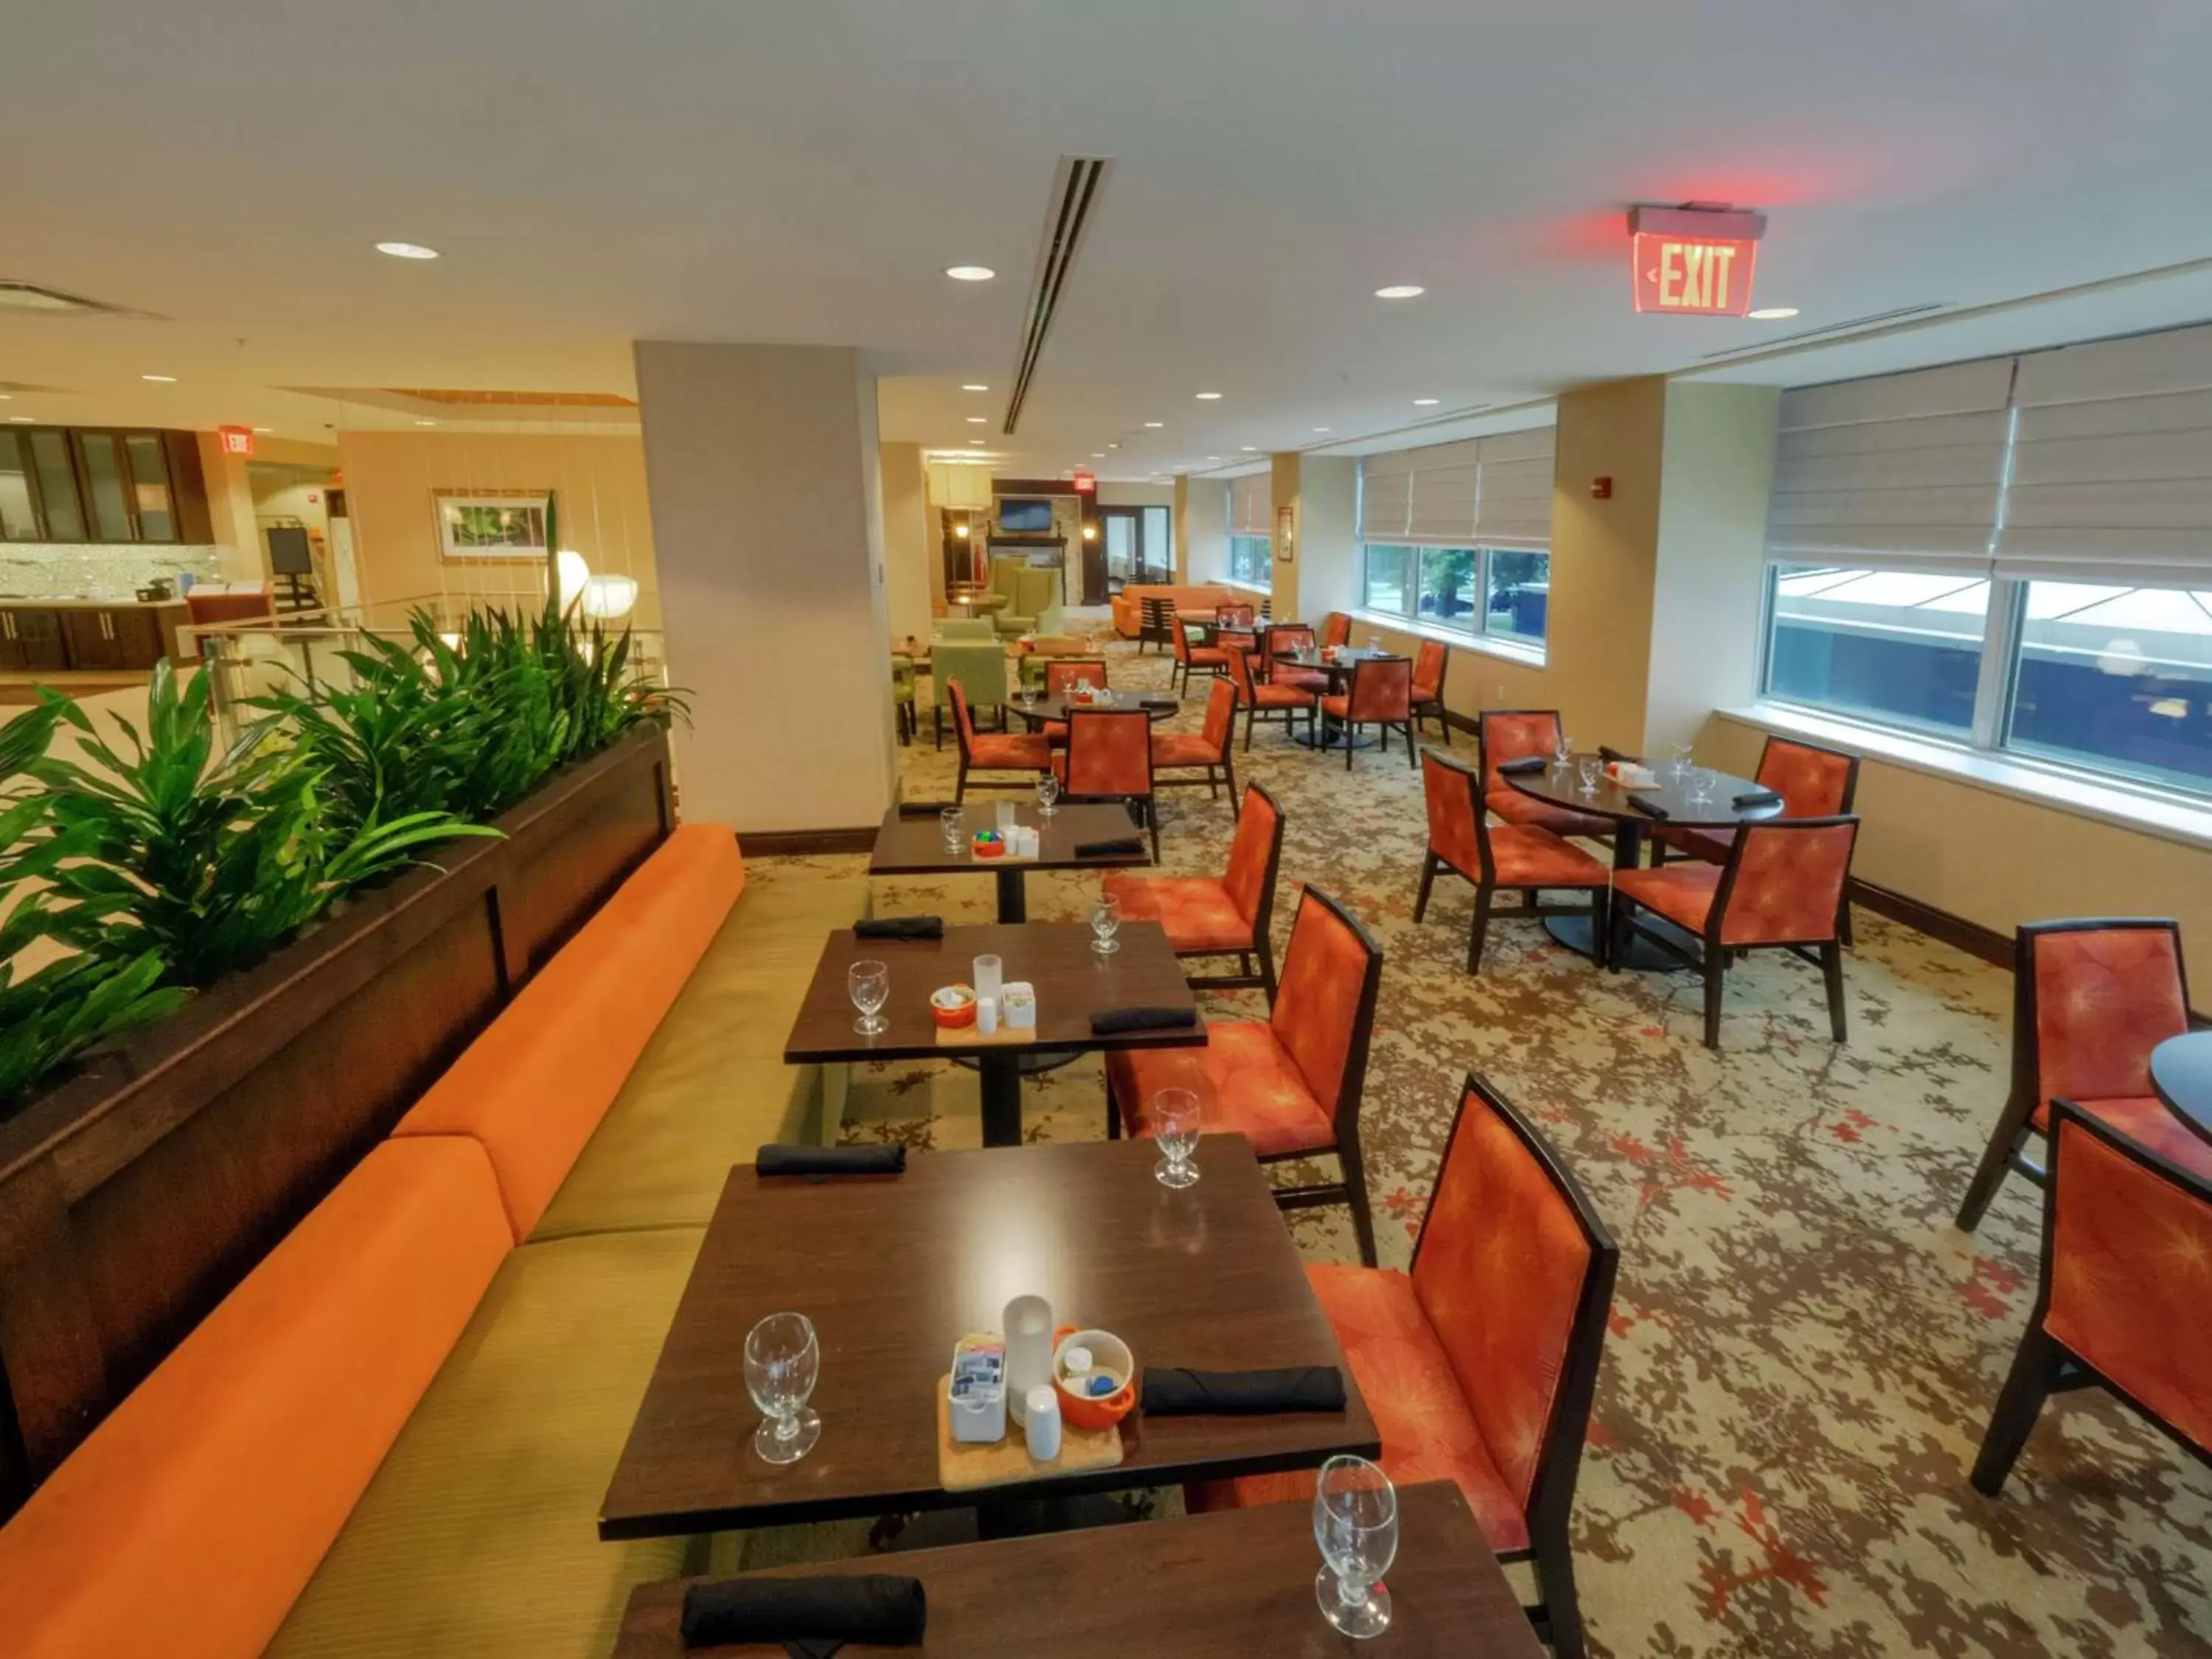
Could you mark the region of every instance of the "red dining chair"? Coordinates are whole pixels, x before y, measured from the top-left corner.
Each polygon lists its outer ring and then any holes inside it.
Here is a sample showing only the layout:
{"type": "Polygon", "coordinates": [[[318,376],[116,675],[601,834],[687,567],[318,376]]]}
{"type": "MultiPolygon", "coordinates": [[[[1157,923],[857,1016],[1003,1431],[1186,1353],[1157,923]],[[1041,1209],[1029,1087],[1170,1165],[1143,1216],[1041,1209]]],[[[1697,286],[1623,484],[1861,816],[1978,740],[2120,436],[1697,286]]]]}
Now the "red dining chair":
{"type": "Polygon", "coordinates": [[[1054,764],[1051,749],[1043,735],[977,733],[961,682],[953,678],[947,683],[947,696],[953,708],[959,760],[955,796],[956,802],[963,799],[971,771],[1012,771],[1025,775],[1018,780],[993,780],[978,787],[1022,787],[1054,764]]]}
{"type": "Polygon", "coordinates": [[[1119,801],[1127,805],[1149,829],[1154,862],[1159,860],[1159,836],[1152,761],[1151,717],[1141,710],[1070,709],[1066,749],[1051,756],[1050,764],[1070,799],[1119,801]]]}
{"type": "Polygon", "coordinates": [[[1443,641],[1430,640],[1419,644],[1413,665],[1411,702],[1417,732],[1424,717],[1434,717],[1448,748],[1450,744],[1449,726],[1444,701],[1444,684],[1449,668],[1449,648],[1443,641]]]}
{"type": "Polygon", "coordinates": [[[1244,1134],[1263,1164],[1335,1154],[1341,1166],[1340,1181],[1274,1190],[1275,1202],[1285,1210],[1345,1202],[1350,1209],[1362,1261],[1373,1267],[1376,1256],[1359,1139],[1359,1110],[1382,964],[1382,951],[1334,898],[1309,884],[1295,916],[1269,1019],[1208,1021],[1202,1048],[1117,1050],[1107,1054],[1108,1135],[1152,1133],[1152,1101],[1164,1088],[1189,1089],[1200,1097],[1206,1129],[1244,1134]]]}
{"type": "Polygon", "coordinates": [[[1346,730],[1345,757],[1346,771],[1352,769],[1358,734],[1364,726],[1372,724],[1379,729],[1382,752],[1387,753],[1389,733],[1395,729],[1405,737],[1409,769],[1419,764],[1411,708],[1412,663],[1404,657],[1364,658],[1354,665],[1346,693],[1322,697],[1321,712],[1346,730]]]}
{"type": "Polygon", "coordinates": [[[1332,611],[1326,617],[1322,626],[1322,644],[1324,648],[1344,647],[1349,643],[1352,622],[1349,614],[1339,611],[1332,611]]]}
{"type": "Polygon", "coordinates": [[[1279,714],[1287,736],[1294,734],[1297,716],[1304,714],[1310,734],[1317,732],[1318,699],[1313,690],[1287,684],[1255,680],[1250,653],[1231,651],[1228,676],[1246,713],[1243,748],[1250,751],[1254,726],[1261,717],[1279,714]]]}
{"type": "Polygon", "coordinates": [[[1219,645],[1200,647],[1192,647],[1185,626],[1178,619],[1173,629],[1171,642],[1174,653],[1175,667],[1171,673],[1171,684],[1188,696],[1190,678],[1194,672],[1203,669],[1217,676],[1226,669],[1228,653],[1219,645]]]}
{"type": "Polygon", "coordinates": [[[1265,682],[1309,691],[1317,696],[1328,691],[1332,684],[1329,675],[1321,669],[1302,666],[1279,659],[1279,653],[1312,653],[1318,651],[1314,629],[1304,624],[1278,624],[1270,628],[1262,637],[1267,655],[1263,662],[1261,677],[1265,682]]]}
{"type": "Polygon", "coordinates": [[[1249,651],[1255,647],[1257,642],[1254,607],[1249,604],[1228,604],[1217,606],[1215,645],[1231,655],[1240,650],[1249,651]]]}
{"type": "MultiPolygon", "coordinates": [[[[1618,1244],[1547,1141],[1480,1075],[1468,1074],[1407,1273],[1309,1262],[1305,1270],[1377,1426],[1382,1471],[1398,1485],[1438,1479],[1455,1480],[1499,1560],[1533,1562],[1540,1601],[1526,1609],[1540,1636],[1565,1659],[1586,1653],[1568,1529],[1617,1271],[1618,1244]]],[[[1311,1499],[1315,1474],[1297,1470],[1187,1486],[1187,1507],[1195,1511],[1311,1499]]]]}
{"type": "Polygon", "coordinates": [[[1115,870],[1103,877],[1103,890],[1120,898],[1122,920],[1158,921],[1179,959],[1237,955],[1240,971],[1233,975],[1185,977],[1194,988],[1263,988],[1272,1007],[1277,987],[1271,936],[1272,912],[1283,836],[1283,814],[1273,797],[1259,784],[1247,786],[1226,871],[1221,878],[1150,875],[1115,870]]]}
{"type": "Polygon", "coordinates": [[[2161,1157],[2107,1121],[2062,1099],[2051,1105],[2051,1155],[2038,1299],[1996,1405],[1971,1477],[1977,1490],[1997,1498],[2051,1393],[2097,1385],[2161,1429],[2203,1462],[2212,1463],[2212,1175],[2161,1157]]]}
{"type": "MultiPolygon", "coordinates": [[[[1156,733],[1151,738],[1155,787],[1206,786],[1218,800],[1224,779],[1230,790],[1233,815],[1238,809],[1231,752],[1238,692],[1231,679],[1217,678],[1212,684],[1200,733],[1156,733]],[[1173,771],[1178,775],[1161,776],[1163,770],[1173,771]]],[[[1229,661],[1242,661],[1242,652],[1228,653],[1229,661]]]]}
{"type": "Polygon", "coordinates": [[[1494,896],[1499,890],[1520,893],[1522,906],[1506,915],[1545,920],[1558,916],[1592,916],[1592,937],[1602,964],[1608,931],[1608,900],[1613,873],[1607,866],[1548,830],[1532,826],[1490,826],[1481,803],[1479,773],[1429,750],[1422,753],[1429,835],[1413,920],[1417,926],[1425,916],[1434,878],[1440,869],[1474,883],[1476,893],[1468,951],[1468,972],[1479,975],[1494,896]],[[1539,895],[1545,890],[1577,890],[1588,894],[1587,905],[1539,908],[1539,895]]]}
{"type": "Polygon", "coordinates": [[[1846,1027],[1838,918],[1859,820],[1841,816],[1816,819],[1771,819],[1742,826],[1724,866],[1681,863],[1657,870],[1616,870],[1613,880],[1611,963],[1621,962],[1632,931],[1702,973],[1705,982],[1705,1043],[1717,1050],[1727,963],[1751,949],[1780,949],[1821,968],[1833,1041],[1844,1042],[1846,1027]],[[1684,950],[1674,937],[1635,920],[1639,908],[1663,919],[1698,941],[1696,953],[1684,950]]]}
{"type": "Polygon", "coordinates": [[[2190,1029],[2189,1002],[2179,925],[2168,918],[2058,920],[2021,925],[2015,933],[2012,1065],[2008,1096],[1957,1215],[1957,1226],[1975,1230],[2007,1173],[2014,1170],[2039,1184],[2045,1177],[2034,1150],[2047,1130],[2051,1103],[2062,1097],[2161,1156],[2200,1175],[2212,1176],[2212,1152],[2156,1097],[2148,1069],[2151,1053],[2163,1041],[2190,1029]]]}
{"type": "Polygon", "coordinates": [[[1560,731],[1560,717],[1556,710],[1486,711],[1478,721],[1478,746],[1485,773],[1485,804],[1490,812],[1509,823],[1544,828],[1559,836],[1603,839],[1613,835],[1612,821],[1544,803],[1513,787],[1499,768],[1510,763],[1540,758],[1548,766],[1555,755],[1560,731]]]}
{"type": "MultiPolygon", "coordinates": [[[[1765,742],[1754,781],[1784,797],[1783,817],[1821,817],[1852,813],[1860,763],[1858,757],[1826,747],[1769,736],[1765,742]]],[[[1712,864],[1724,863],[1735,833],[1731,829],[1704,827],[1673,827],[1660,825],[1652,831],[1650,863],[1657,868],[1673,856],[1694,858],[1712,864]]],[[[1841,939],[1847,946],[1853,942],[1848,902],[1840,920],[1841,939]]]]}
{"type": "MultiPolygon", "coordinates": [[[[1107,665],[1103,658],[1055,658],[1046,660],[1043,672],[1043,694],[1048,697],[1066,695],[1080,681],[1102,688],[1109,685],[1107,665]]],[[[1048,720],[1042,726],[1042,733],[1054,748],[1064,746],[1068,734],[1066,720],[1048,720]]]]}

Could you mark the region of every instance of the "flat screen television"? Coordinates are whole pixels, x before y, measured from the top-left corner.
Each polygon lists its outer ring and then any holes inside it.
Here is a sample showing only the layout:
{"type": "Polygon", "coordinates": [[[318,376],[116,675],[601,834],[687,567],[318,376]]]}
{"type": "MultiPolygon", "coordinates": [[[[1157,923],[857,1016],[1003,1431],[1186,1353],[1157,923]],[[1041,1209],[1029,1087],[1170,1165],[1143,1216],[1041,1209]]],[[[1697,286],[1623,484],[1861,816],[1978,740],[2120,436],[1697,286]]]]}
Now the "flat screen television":
{"type": "Polygon", "coordinates": [[[1048,499],[1024,499],[1005,498],[999,503],[999,528],[1003,534],[1050,534],[1054,528],[1054,503],[1048,499]]]}

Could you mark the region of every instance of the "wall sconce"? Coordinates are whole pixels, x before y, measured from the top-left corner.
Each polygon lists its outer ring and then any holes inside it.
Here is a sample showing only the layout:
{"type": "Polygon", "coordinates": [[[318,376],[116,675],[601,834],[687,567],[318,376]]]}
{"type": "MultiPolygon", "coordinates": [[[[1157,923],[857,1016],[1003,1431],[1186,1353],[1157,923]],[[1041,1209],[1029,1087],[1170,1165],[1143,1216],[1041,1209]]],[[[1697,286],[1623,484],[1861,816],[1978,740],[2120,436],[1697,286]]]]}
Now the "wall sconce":
{"type": "Polygon", "coordinates": [[[581,554],[573,550],[563,549],[558,552],[555,563],[555,571],[558,605],[565,612],[576,600],[592,575],[587,562],[581,554]]]}
{"type": "Polygon", "coordinates": [[[1085,521],[1082,527],[1082,538],[1087,541],[1093,541],[1097,538],[1098,530],[1095,521],[1085,521]]]}
{"type": "Polygon", "coordinates": [[[954,526],[953,533],[958,538],[966,538],[969,534],[969,524],[966,521],[960,521],[954,526]]]}
{"type": "Polygon", "coordinates": [[[626,616],[635,608],[640,586],[635,579],[622,574],[594,574],[588,577],[580,589],[580,610],[585,617],[597,620],[613,620],[626,616]]]}

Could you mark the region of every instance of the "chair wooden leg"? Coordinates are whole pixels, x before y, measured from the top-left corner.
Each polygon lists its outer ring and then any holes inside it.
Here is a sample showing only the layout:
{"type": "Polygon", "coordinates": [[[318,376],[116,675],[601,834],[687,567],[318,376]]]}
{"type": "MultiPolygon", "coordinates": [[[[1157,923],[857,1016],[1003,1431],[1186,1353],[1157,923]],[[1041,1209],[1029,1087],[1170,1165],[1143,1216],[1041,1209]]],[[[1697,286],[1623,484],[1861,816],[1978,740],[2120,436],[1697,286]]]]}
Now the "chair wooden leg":
{"type": "Polygon", "coordinates": [[[1413,914],[1413,921],[1417,926],[1423,921],[1431,894],[1438,860],[1433,850],[1426,850],[1425,854],[1415,905],[1413,914]]]}
{"type": "Polygon", "coordinates": [[[1263,931],[1255,939],[1264,993],[1270,1010],[1273,1009],[1277,991],[1277,976],[1271,939],[1263,931]]]}
{"type": "Polygon", "coordinates": [[[1587,1651],[1571,1551],[1566,1537],[1562,1536],[1536,1543],[1531,1553],[1547,1638],[1558,1659],[1585,1659],[1587,1651]]]}
{"type": "Polygon", "coordinates": [[[1250,751],[1253,741],[1254,729],[1256,720],[1256,706],[1247,709],[1246,714],[1243,748],[1247,754],[1250,751]]]}
{"type": "Polygon", "coordinates": [[[956,784],[955,804],[962,804],[964,800],[964,792],[968,771],[964,753],[958,768],[956,784]]]}
{"type": "Polygon", "coordinates": [[[943,738],[943,708],[941,704],[933,707],[933,746],[937,750],[941,751],[943,738]]]}
{"type": "Polygon", "coordinates": [[[2008,1099],[1975,1173],[1966,1191],[1954,1224],[1960,1231],[1974,1231],[2010,1168],[2021,1135],[2031,1120],[2034,1103],[2031,1098],[2018,1097],[2008,1099]]]}
{"type": "Polygon", "coordinates": [[[1832,939],[1821,945],[1820,953],[1833,1042],[1841,1043],[1846,1041],[1846,1014],[1841,943],[1832,939]]]}
{"type": "Polygon", "coordinates": [[[1970,1478],[1973,1486],[1988,1497],[1997,1497],[2057,1380],[2067,1357],[2066,1351],[2036,1323],[2025,1331],[2013,1365],[2002,1389],[1970,1478]]]}
{"type": "Polygon", "coordinates": [[[1401,729],[1405,736],[1409,769],[1418,770],[1419,765],[1418,746],[1414,739],[1413,725],[1409,722],[1401,729]]]}
{"type": "Polygon", "coordinates": [[[1476,890],[1474,915],[1470,928],[1468,957],[1468,970],[1471,975],[1479,975],[1494,895],[1494,889],[1485,884],[1478,884],[1476,890]]]}
{"type": "Polygon", "coordinates": [[[1612,895],[1608,908],[1609,936],[1605,957],[1605,966],[1608,971],[1616,972],[1626,957],[1632,936],[1633,902],[1617,893],[1612,895]]]}
{"type": "Polygon", "coordinates": [[[1446,748],[1451,747],[1450,724],[1444,706],[1439,702],[1435,707],[1435,714],[1446,748]]]}
{"type": "Polygon", "coordinates": [[[1359,726],[1348,720],[1340,724],[1345,744],[1345,769],[1348,773],[1352,770],[1356,744],[1360,729],[1359,726]]]}
{"type": "Polygon", "coordinates": [[[1159,825],[1157,797],[1146,797],[1143,800],[1143,809],[1149,828],[1153,863],[1156,866],[1160,861],[1159,825]]]}
{"type": "Polygon", "coordinates": [[[1379,1266],[1364,1170],[1364,1160],[1355,1112],[1340,1136],[1338,1150],[1362,1264],[1370,1268],[1379,1266]]]}
{"type": "Polygon", "coordinates": [[[1838,939],[1844,948],[1855,948],[1852,917],[1852,907],[1847,893],[1840,902],[1838,921],[1838,939]]]}
{"type": "Polygon", "coordinates": [[[1115,1098],[1112,1085],[1109,1082],[1106,1090],[1106,1138],[1110,1141],[1122,1139],[1122,1125],[1117,1102],[1115,1098]]]}
{"type": "Polygon", "coordinates": [[[1612,930],[1612,913],[1613,903],[1611,890],[1607,887],[1590,890],[1593,909],[1591,936],[1595,965],[1609,969],[1613,959],[1614,944],[1612,930]]]}
{"type": "Polygon", "coordinates": [[[1705,1043],[1709,1048],[1717,1051],[1720,1046],[1719,1038],[1728,953],[1717,948],[1710,948],[1705,951],[1705,1043]]]}
{"type": "Polygon", "coordinates": [[[1221,762],[1221,770],[1225,777],[1232,811],[1232,823],[1241,820],[1241,796],[1237,787],[1229,749],[1224,744],[1221,762]]]}

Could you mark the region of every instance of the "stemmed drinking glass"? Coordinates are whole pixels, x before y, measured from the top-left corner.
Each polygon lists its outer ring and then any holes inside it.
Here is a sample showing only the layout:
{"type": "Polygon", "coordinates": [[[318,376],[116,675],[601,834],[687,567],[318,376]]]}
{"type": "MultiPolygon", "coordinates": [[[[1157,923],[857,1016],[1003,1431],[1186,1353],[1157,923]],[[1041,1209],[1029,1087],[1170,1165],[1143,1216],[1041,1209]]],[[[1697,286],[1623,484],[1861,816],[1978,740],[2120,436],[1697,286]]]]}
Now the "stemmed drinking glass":
{"type": "Polygon", "coordinates": [[[854,962],[848,968],[848,991],[852,1000],[862,1015],[853,1028],[859,1034],[872,1036],[882,1033],[889,1024],[878,1012],[887,1000],[889,990],[888,969],[883,962],[872,959],[854,962]]]}
{"type": "Polygon", "coordinates": [[[753,1401],[765,1415],[753,1437],[753,1449],[764,1462],[779,1466],[795,1462],[812,1449],[820,1437],[820,1416],[805,1407],[818,1379],[820,1357],[817,1339],[810,1321],[796,1312],[780,1312],[763,1318],[747,1334],[744,1354],[745,1380],[753,1401]]]}
{"type": "Polygon", "coordinates": [[[1710,801],[1712,794],[1715,775],[1709,768],[1692,767],[1688,769],[1692,786],[1692,800],[1701,805],[1710,801]]]}
{"type": "Polygon", "coordinates": [[[1573,751],[1573,741],[1562,726],[1555,735],[1554,751],[1555,771],[1564,773],[1567,770],[1573,751]]]}
{"type": "Polygon", "coordinates": [[[1601,763],[1597,757],[1584,757],[1577,763],[1580,782],[1580,793],[1586,797],[1594,796],[1601,763]]]}
{"type": "Polygon", "coordinates": [[[1039,775],[1036,787],[1040,816],[1048,818],[1056,814],[1058,809],[1055,804],[1060,793],[1060,785],[1057,776],[1049,770],[1039,775]]]}
{"type": "Polygon", "coordinates": [[[1191,1091],[1173,1087],[1155,1092],[1152,1103],[1155,1139],[1164,1157],[1156,1167],[1156,1179],[1170,1188],[1188,1188],[1200,1178],[1193,1159],[1200,1130],[1201,1109],[1199,1097],[1191,1091]]]}
{"type": "Polygon", "coordinates": [[[1095,936],[1092,949],[1097,954],[1108,955],[1117,951],[1120,947],[1115,937],[1121,921],[1121,905],[1118,897],[1110,894],[1102,894],[1094,903],[1091,916],[1091,925],[1095,936]]]}
{"type": "Polygon", "coordinates": [[[1325,1564],[1316,1580],[1316,1596],[1326,1618],[1335,1630],[1355,1639],[1376,1637],[1388,1627],[1391,1615],[1390,1593],[1382,1580],[1395,1559],[1400,1526],[1394,1486],[1377,1466],[1358,1456],[1330,1457],[1319,1472],[1313,1510],[1315,1534],[1325,1564]]]}
{"type": "Polygon", "coordinates": [[[1671,775],[1678,781],[1683,779],[1690,769],[1693,752],[1692,744],[1686,743],[1678,743],[1672,747],[1671,775]]]}

